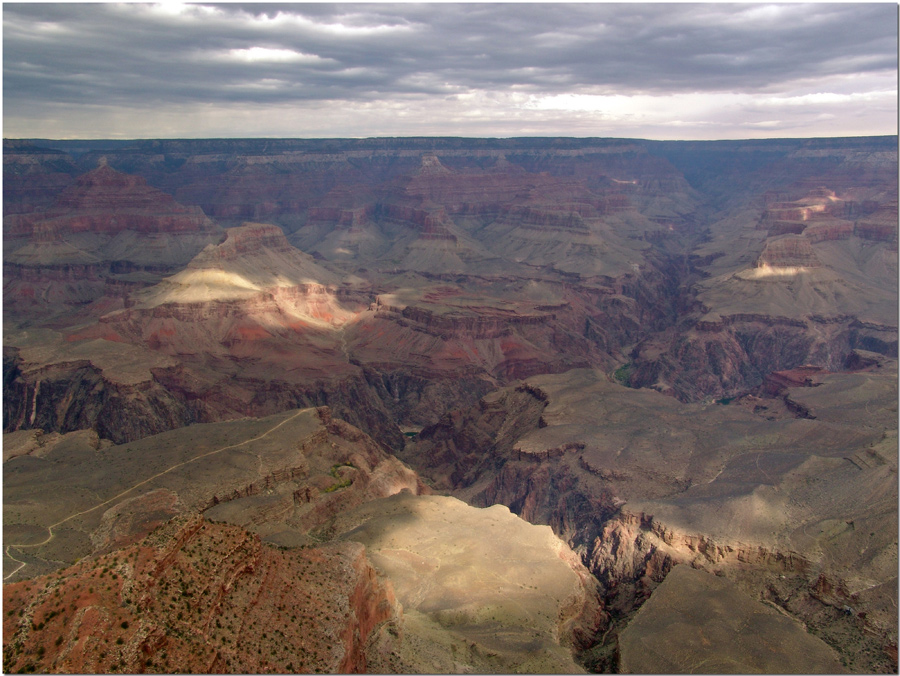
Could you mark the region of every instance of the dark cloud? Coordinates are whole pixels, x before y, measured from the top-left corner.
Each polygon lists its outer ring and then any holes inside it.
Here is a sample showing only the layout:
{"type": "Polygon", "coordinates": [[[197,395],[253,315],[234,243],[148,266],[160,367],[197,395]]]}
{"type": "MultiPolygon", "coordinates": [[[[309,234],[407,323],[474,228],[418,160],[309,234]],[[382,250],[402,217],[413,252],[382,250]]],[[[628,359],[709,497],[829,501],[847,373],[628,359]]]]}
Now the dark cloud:
{"type": "Polygon", "coordinates": [[[87,4],[5,4],[4,9],[4,101],[7,116],[23,115],[47,105],[105,105],[148,109],[157,106],[248,103],[279,105],[316,102],[377,102],[402,97],[444,97],[474,92],[527,94],[543,97],[583,92],[599,95],[666,95],[708,92],[776,93],[791,83],[848,76],[887,75],[897,70],[897,6],[885,4],[688,5],[674,4],[246,4],[201,5],[87,4]]]}

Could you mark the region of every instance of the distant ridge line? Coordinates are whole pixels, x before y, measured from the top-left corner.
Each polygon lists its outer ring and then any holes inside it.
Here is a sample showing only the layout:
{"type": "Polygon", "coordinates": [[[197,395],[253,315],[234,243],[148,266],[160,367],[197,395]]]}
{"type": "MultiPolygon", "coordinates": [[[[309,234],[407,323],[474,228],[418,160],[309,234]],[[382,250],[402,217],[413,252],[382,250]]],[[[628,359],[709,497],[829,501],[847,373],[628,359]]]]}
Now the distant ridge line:
{"type": "Polygon", "coordinates": [[[227,150],[234,152],[250,152],[270,154],[287,151],[332,152],[343,150],[374,150],[395,149],[418,150],[491,149],[506,150],[573,149],[637,145],[646,146],[707,146],[752,145],[757,147],[792,145],[824,148],[863,144],[876,146],[885,145],[897,146],[898,135],[869,136],[702,140],[659,140],[621,137],[575,137],[557,136],[535,137],[387,137],[353,138],[216,138],[102,139],[88,139],[4,138],[4,149],[22,151],[31,147],[69,152],[87,152],[105,150],[163,151],[197,153],[227,150]]]}

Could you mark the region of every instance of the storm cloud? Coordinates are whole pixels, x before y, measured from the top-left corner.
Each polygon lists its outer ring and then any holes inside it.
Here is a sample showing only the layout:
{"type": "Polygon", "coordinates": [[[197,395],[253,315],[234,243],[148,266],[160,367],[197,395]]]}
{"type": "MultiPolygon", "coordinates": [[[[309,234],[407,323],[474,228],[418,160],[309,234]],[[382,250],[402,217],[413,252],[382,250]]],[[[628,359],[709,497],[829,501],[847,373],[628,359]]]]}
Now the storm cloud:
{"type": "Polygon", "coordinates": [[[455,135],[477,136],[558,135],[681,138],[894,134],[897,127],[897,6],[893,4],[555,4],[155,4],[5,4],[4,9],[4,135],[8,137],[131,137],[455,135]]]}

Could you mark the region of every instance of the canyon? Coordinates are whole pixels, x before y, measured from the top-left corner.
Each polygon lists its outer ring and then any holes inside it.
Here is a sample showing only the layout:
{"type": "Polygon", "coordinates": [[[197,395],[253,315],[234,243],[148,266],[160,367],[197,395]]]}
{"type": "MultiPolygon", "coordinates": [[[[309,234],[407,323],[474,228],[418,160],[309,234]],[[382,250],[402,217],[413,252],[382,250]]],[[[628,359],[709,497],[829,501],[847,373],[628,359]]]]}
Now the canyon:
{"type": "Polygon", "coordinates": [[[117,141],[4,140],[4,666],[9,671],[228,671],[438,673],[713,671],[895,672],[897,668],[897,138],[865,138],[700,142],[560,138],[234,139],[117,141]],[[785,662],[770,657],[786,639],[798,647],[785,662]],[[692,619],[679,629],[671,613],[692,619]]]}

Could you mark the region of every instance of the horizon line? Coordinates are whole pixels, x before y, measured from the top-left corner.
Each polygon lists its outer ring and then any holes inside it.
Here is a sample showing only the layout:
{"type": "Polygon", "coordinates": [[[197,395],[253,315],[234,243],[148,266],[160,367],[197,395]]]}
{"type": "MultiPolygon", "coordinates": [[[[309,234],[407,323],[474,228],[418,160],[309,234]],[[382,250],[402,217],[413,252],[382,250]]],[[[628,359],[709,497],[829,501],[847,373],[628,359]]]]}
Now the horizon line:
{"type": "Polygon", "coordinates": [[[425,135],[343,136],[164,136],[112,137],[59,137],[39,136],[3,137],[3,141],[106,142],[159,141],[257,140],[326,141],[342,140],[353,141],[378,140],[515,140],[564,139],[583,140],[675,142],[733,142],[824,139],[885,138],[898,137],[898,132],[893,133],[841,135],[746,137],[698,139],[683,138],[669,139],[629,136],[538,135],[514,136],[425,135]]]}

